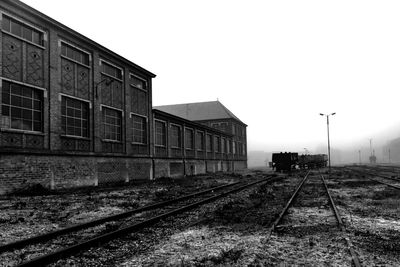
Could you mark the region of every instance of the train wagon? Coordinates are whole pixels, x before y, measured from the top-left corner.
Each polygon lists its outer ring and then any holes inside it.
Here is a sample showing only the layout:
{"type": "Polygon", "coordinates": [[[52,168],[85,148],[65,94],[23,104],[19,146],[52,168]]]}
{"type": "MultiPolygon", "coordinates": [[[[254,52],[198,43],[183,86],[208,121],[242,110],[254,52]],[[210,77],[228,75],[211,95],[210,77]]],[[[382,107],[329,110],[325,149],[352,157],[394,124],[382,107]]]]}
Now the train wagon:
{"type": "Polygon", "coordinates": [[[293,169],[295,169],[298,161],[298,153],[288,152],[282,152],[278,153],[273,153],[272,156],[272,168],[279,172],[282,171],[290,171],[293,169]]]}
{"type": "Polygon", "coordinates": [[[301,155],[299,156],[298,165],[300,169],[307,169],[322,168],[327,166],[328,156],[325,154],[317,154],[313,155],[301,155]]]}

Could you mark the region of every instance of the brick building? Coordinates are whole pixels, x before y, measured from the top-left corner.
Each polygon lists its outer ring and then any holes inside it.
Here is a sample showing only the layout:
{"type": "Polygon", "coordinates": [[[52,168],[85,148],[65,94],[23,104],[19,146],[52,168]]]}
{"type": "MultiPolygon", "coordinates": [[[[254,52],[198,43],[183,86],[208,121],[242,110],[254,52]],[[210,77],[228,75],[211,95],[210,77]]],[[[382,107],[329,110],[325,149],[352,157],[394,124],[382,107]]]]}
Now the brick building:
{"type": "Polygon", "coordinates": [[[95,185],[115,181],[128,181],[134,179],[150,179],[165,176],[178,176],[201,173],[208,171],[231,170],[243,168],[243,164],[237,164],[234,155],[221,140],[231,140],[235,135],[160,111],[152,110],[152,81],[154,74],[21,2],[14,0],[2,0],[0,4],[1,45],[0,70],[0,194],[10,192],[22,186],[40,184],[52,188],[95,185]],[[205,149],[208,134],[218,143],[211,152],[205,149]]]}
{"type": "Polygon", "coordinates": [[[228,140],[227,145],[233,153],[232,158],[242,162],[247,168],[247,134],[246,129],[247,125],[238,118],[218,100],[216,101],[170,105],[158,106],[154,107],[154,108],[186,119],[192,121],[211,127],[232,135],[232,138],[228,140]]]}

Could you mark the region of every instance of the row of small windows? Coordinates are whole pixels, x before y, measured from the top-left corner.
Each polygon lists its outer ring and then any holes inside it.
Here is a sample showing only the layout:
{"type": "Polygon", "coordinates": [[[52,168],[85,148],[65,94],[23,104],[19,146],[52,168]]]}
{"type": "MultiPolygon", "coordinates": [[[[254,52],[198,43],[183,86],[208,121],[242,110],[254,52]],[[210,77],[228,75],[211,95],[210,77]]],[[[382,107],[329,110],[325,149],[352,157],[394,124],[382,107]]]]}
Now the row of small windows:
{"type": "Polygon", "coordinates": [[[7,16],[3,14],[2,21],[2,28],[3,30],[19,37],[23,39],[41,46],[43,46],[44,40],[44,34],[41,32],[21,22],[7,16]]]}
{"type": "MultiPolygon", "coordinates": [[[[43,132],[43,91],[4,81],[2,87],[2,110],[1,127],[22,130],[43,132]]],[[[70,136],[89,138],[89,103],[85,101],[80,100],[63,96],[61,100],[61,126],[63,134],[70,136]]],[[[122,111],[104,107],[102,108],[103,120],[103,127],[104,139],[108,140],[122,142],[122,111]]],[[[132,128],[133,142],[140,144],[147,144],[147,117],[132,115],[132,128]]],[[[214,146],[215,152],[230,153],[231,141],[214,135],[214,143],[211,135],[207,133],[205,141],[206,151],[211,151],[214,146]]],[[[166,146],[166,123],[156,120],[155,123],[155,145],[160,146],[166,146]]],[[[177,125],[171,125],[170,134],[170,139],[171,147],[177,148],[181,148],[181,127],[177,125]]],[[[185,129],[185,149],[194,149],[194,130],[190,129],[185,129]]],[[[204,133],[196,131],[196,149],[200,150],[204,150],[204,133]]],[[[245,149],[242,144],[238,143],[236,150],[235,142],[232,142],[232,153],[245,154],[245,149]]]]}
{"type": "MultiPolygon", "coordinates": [[[[232,128],[232,134],[236,135],[239,137],[244,137],[245,135],[245,130],[243,127],[236,124],[234,124],[232,128]]],[[[228,123],[224,122],[219,122],[221,123],[213,123],[212,122],[211,127],[217,129],[221,131],[228,132],[230,132],[229,129],[228,123]]]]}
{"type": "MultiPolygon", "coordinates": [[[[2,86],[1,127],[4,128],[29,131],[43,132],[43,92],[44,91],[12,83],[3,80],[2,86]]],[[[89,103],[73,98],[63,96],[61,100],[61,126],[62,134],[70,136],[89,138],[89,103]]],[[[116,141],[122,141],[122,112],[114,109],[103,107],[103,125],[104,139],[116,141]]],[[[133,127],[133,142],[143,144],[147,144],[147,117],[132,115],[133,127]]]]}
{"type": "MultiPolygon", "coordinates": [[[[235,143],[225,138],[222,138],[218,136],[214,136],[214,137],[210,134],[206,134],[205,144],[204,141],[204,132],[196,131],[196,149],[201,151],[202,150],[206,150],[207,152],[211,152],[214,146],[216,153],[232,153],[236,154],[235,143]]],[[[157,146],[166,147],[167,134],[166,127],[166,122],[155,120],[154,128],[155,130],[155,145],[157,146]]],[[[181,126],[171,124],[170,129],[170,144],[172,148],[181,148],[181,126]]],[[[194,142],[194,130],[185,128],[185,149],[193,150],[195,145],[194,142]]],[[[238,146],[240,145],[238,142],[238,146]]]]}
{"type": "MultiPolygon", "coordinates": [[[[22,22],[3,14],[2,17],[2,28],[3,30],[19,37],[23,39],[41,46],[45,45],[44,44],[44,33],[22,22]]],[[[90,65],[90,54],[64,42],[61,42],[61,55],[62,55],[74,61],[82,64],[88,66],[90,65]]],[[[101,61],[101,71],[106,74],[117,79],[122,80],[123,76],[123,71],[119,68],[108,63],[104,61],[101,61]]],[[[130,77],[130,83],[134,86],[141,89],[146,90],[147,88],[147,84],[146,80],[140,78],[132,75],[130,77]]]]}

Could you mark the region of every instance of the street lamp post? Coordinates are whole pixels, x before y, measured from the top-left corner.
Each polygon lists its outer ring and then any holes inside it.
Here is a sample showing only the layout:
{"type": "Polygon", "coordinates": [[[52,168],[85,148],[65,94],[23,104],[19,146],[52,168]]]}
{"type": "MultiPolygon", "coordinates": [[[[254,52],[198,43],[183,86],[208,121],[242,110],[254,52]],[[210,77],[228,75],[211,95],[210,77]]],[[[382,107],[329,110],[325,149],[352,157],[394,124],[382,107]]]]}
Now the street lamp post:
{"type": "Polygon", "coordinates": [[[328,114],[326,114],[320,113],[321,116],[326,116],[327,120],[327,127],[328,143],[328,157],[329,171],[329,175],[331,171],[331,163],[330,148],[330,144],[329,127],[329,116],[332,116],[336,114],[335,111],[334,113],[328,114]]]}

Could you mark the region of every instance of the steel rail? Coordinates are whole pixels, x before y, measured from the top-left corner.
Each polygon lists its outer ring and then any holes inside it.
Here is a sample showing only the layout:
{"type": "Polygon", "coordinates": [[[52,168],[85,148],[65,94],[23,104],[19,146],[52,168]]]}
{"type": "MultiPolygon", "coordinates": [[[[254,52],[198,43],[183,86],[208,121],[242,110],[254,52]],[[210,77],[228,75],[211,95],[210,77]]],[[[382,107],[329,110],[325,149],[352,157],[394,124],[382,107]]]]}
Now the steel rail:
{"type": "Polygon", "coordinates": [[[97,219],[84,223],[64,228],[46,233],[28,238],[5,244],[0,246],[0,252],[6,251],[23,247],[27,245],[34,244],[52,239],[60,236],[66,234],[76,231],[95,226],[106,222],[119,220],[130,216],[134,214],[158,208],[181,201],[217,190],[236,185],[241,182],[237,182],[219,186],[184,196],[178,198],[157,203],[148,205],[132,210],[109,216],[103,218],[97,219]]]}
{"type": "MultiPolygon", "coordinates": [[[[328,196],[329,198],[332,209],[334,210],[335,216],[337,220],[339,228],[342,232],[345,232],[346,231],[345,226],[343,223],[343,221],[339,213],[332,197],[329,190],[325,180],[322,174],[320,174],[322,180],[328,196]]],[[[361,265],[358,257],[349,238],[347,237],[345,237],[346,242],[350,252],[352,259],[353,262],[356,267],[361,267],[361,265]]]]}
{"type": "Polygon", "coordinates": [[[307,179],[311,171],[308,171],[304,178],[302,180],[299,184],[289,200],[282,211],[281,212],[278,217],[274,222],[269,230],[270,234],[273,232],[277,225],[278,225],[296,197],[297,197],[298,193],[303,185],[304,183],[307,179]]]}
{"type": "Polygon", "coordinates": [[[365,171],[355,169],[347,167],[346,167],[347,169],[357,172],[364,174],[367,174],[376,176],[382,178],[393,180],[399,182],[400,182],[400,179],[386,176],[384,175],[379,174],[365,171]]]}
{"type": "Polygon", "coordinates": [[[339,213],[332,197],[328,188],[325,180],[322,174],[320,174],[321,178],[322,181],[328,196],[330,201],[330,204],[333,210],[338,223],[338,225],[341,230],[344,229],[344,225],[341,217],[339,213]]]}
{"type": "MultiPolygon", "coordinates": [[[[367,174],[372,175],[383,178],[385,178],[398,181],[399,183],[400,181],[399,179],[397,179],[388,177],[376,174],[375,173],[365,172],[362,171],[349,168],[348,168],[349,170],[363,174],[367,174]]],[[[398,186],[390,184],[368,177],[365,177],[368,179],[374,181],[378,183],[380,183],[393,188],[400,190],[400,186],[398,186]]]]}
{"type": "Polygon", "coordinates": [[[378,183],[380,183],[393,188],[400,190],[400,187],[395,185],[387,184],[389,183],[384,182],[371,178],[366,177],[368,178],[366,179],[369,179],[378,183]]]}
{"type": "Polygon", "coordinates": [[[71,246],[64,248],[58,250],[49,254],[38,257],[22,263],[17,266],[33,266],[33,267],[45,265],[83,250],[86,250],[92,247],[98,246],[127,234],[135,232],[152,225],[168,217],[196,208],[201,205],[214,201],[225,196],[245,189],[256,184],[271,181],[273,177],[268,177],[268,178],[253,182],[230,190],[208,198],[173,210],[160,215],[158,215],[149,219],[117,230],[109,233],[104,234],[71,246]]]}

